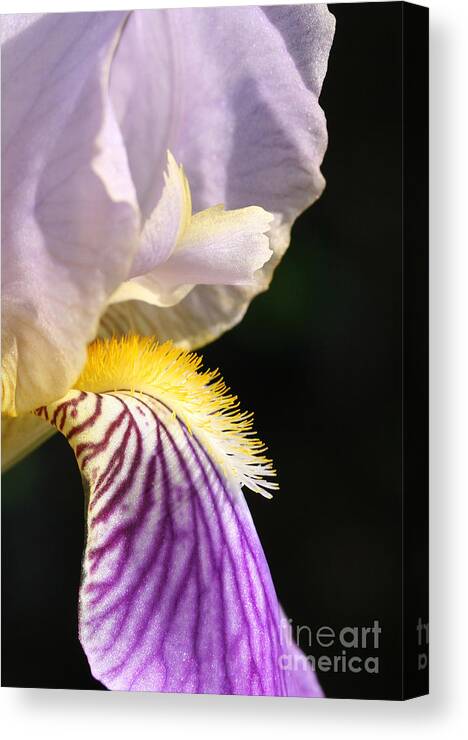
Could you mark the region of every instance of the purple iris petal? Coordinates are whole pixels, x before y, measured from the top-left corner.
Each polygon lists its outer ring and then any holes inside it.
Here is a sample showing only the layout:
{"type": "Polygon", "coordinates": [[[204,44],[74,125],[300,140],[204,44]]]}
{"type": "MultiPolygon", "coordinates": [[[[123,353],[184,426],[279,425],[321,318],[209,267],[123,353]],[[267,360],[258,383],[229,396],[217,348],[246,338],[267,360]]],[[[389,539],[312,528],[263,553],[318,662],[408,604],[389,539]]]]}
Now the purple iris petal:
{"type": "Polygon", "coordinates": [[[94,676],[111,689],[238,694],[317,696],[323,695],[311,668],[286,656],[297,655],[297,648],[287,637],[288,624],[281,612],[266,560],[243,495],[237,482],[228,478],[199,441],[165,406],[151,396],[134,397],[124,393],[95,395],[76,391],[47,411],[50,419],[66,434],[90,488],[87,541],[80,598],[80,637],[94,676]]]}

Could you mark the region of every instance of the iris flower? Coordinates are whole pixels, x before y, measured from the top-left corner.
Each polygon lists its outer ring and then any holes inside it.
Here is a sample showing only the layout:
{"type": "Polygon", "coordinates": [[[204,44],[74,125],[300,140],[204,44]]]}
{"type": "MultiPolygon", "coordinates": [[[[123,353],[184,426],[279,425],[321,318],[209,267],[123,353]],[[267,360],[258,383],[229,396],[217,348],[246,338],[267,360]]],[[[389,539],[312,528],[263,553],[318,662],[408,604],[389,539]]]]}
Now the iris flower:
{"type": "Polygon", "coordinates": [[[319,196],[325,184],[319,169],[327,143],[325,119],[318,101],[334,30],[334,18],[323,5],[10,16],[2,17],[3,295],[2,375],[3,459],[11,465],[55,430],[64,434],[73,449],[82,474],[87,502],[87,537],[79,602],[79,635],[93,674],[110,689],[313,696],[322,695],[316,678],[292,640],[241,488],[271,496],[274,470],[252,428],[252,416],[241,411],[217,372],[202,371],[200,358],[192,352],[240,321],[253,297],[267,288],[275,267],[288,246],[292,221],[319,196]]]}

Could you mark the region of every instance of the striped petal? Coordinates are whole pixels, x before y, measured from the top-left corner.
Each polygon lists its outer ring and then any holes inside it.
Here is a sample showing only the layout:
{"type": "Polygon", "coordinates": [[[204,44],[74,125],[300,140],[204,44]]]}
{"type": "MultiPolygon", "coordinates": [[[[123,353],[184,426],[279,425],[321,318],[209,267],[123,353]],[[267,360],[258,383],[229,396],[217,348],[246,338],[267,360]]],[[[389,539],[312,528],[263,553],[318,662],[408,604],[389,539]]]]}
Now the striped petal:
{"type": "MultiPolygon", "coordinates": [[[[80,637],[94,676],[111,689],[240,694],[321,696],[315,674],[298,661],[284,659],[298,650],[290,643],[267,564],[232,462],[223,460],[221,448],[208,444],[209,430],[190,428],[167,403],[168,379],[162,370],[159,374],[161,392],[131,391],[132,378],[126,390],[99,392],[71,391],[62,400],[36,411],[68,437],[89,490],[88,533],[80,597],[80,637]]],[[[257,465],[252,480],[258,482],[261,465],[257,465]]],[[[174,406],[180,408],[181,400],[176,393],[174,406]]],[[[185,373],[189,387],[193,380],[185,373]]]]}

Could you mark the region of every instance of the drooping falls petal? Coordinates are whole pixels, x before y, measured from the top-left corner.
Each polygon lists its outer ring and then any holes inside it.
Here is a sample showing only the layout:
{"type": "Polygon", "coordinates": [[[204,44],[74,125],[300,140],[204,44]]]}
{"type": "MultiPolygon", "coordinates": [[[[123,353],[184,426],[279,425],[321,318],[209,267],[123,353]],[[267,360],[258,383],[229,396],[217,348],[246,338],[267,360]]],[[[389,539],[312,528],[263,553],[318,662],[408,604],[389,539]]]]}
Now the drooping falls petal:
{"type": "Polygon", "coordinates": [[[298,649],[289,640],[268,567],[240,486],[240,479],[260,492],[272,470],[263,457],[262,448],[248,434],[246,416],[237,417],[240,430],[236,435],[233,406],[223,407],[219,383],[199,372],[190,356],[168,347],[157,348],[135,341],[132,349],[115,342],[94,353],[78,385],[89,383],[92,390],[73,389],[63,399],[37,411],[67,437],[89,488],[88,533],[80,595],[80,638],[94,675],[111,689],[220,693],[321,696],[315,675],[303,662],[292,659],[298,649]],[[98,388],[110,382],[121,383],[120,370],[128,367],[128,386],[98,388]],[[213,386],[211,402],[202,389],[213,386]]]}

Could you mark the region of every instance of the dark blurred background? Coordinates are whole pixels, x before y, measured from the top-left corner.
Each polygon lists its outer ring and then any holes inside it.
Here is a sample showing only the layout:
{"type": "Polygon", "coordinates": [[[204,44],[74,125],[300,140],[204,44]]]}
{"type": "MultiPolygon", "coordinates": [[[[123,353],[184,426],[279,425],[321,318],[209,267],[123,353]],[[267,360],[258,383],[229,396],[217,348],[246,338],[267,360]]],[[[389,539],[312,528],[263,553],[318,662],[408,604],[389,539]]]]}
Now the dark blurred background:
{"type": "MultiPolygon", "coordinates": [[[[328,697],[399,697],[397,652],[400,644],[401,588],[400,484],[401,404],[400,399],[401,287],[401,62],[400,15],[395,4],[330,5],[337,19],[336,34],[321,100],[328,119],[329,146],[323,168],[328,184],[322,198],[295,224],[292,243],[267,293],[255,299],[243,323],[203,351],[207,365],[221,368],[228,384],[239,394],[244,408],[255,410],[258,433],[267,442],[279,473],[280,491],[271,502],[247,491],[247,496],[281,601],[296,626],[370,627],[377,618],[382,630],[379,650],[348,650],[348,655],[379,655],[379,674],[328,671],[318,675],[328,697]]],[[[77,597],[83,541],[83,502],[80,476],[70,449],[62,437],[58,435],[5,475],[3,482],[3,685],[97,689],[77,638],[77,597]]],[[[324,649],[309,643],[307,631],[301,631],[306,654],[342,655],[342,647],[324,649]]]]}

